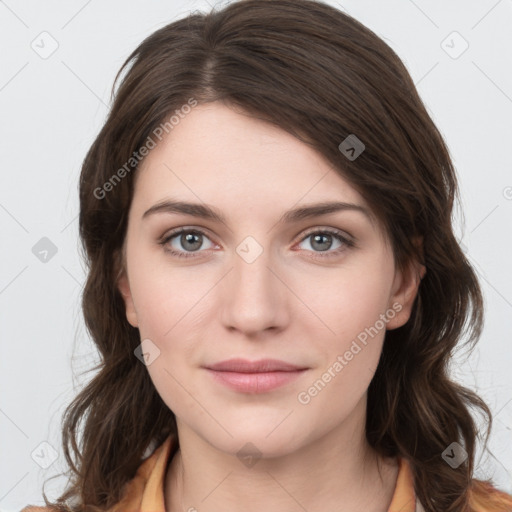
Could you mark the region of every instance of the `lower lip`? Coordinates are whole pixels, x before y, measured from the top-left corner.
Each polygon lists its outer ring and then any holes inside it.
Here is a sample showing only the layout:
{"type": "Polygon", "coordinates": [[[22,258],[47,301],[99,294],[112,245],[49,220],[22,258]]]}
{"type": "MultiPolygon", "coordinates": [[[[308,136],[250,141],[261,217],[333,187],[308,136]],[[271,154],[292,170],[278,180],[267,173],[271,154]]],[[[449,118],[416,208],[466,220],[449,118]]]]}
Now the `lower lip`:
{"type": "Polygon", "coordinates": [[[294,371],[279,371],[255,373],[245,373],[222,371],[218,371],[207,369],[208,372],[219,382],[239,392],[254,393],[261,393],[270,391],[291,382],[304,373],[306,369],[294,371]]]}

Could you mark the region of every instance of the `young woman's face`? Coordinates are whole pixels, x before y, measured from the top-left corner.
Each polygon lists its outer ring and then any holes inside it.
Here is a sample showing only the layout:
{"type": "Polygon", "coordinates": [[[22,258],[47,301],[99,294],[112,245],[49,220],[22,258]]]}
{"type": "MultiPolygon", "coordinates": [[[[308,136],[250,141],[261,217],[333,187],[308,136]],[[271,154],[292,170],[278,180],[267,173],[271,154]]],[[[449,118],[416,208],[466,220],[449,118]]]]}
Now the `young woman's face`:
{"type": "Polygon", "coordinates": [[[176,414],[179,428],[194,433],[223,451],[236,454],[248,441],[268,457],[292,452],[356,418],[364,418],[366,392],[378,364],[386,329],[394,329],[407,321],[417,288],[415,276],[396,272],[393,256],[380,228],[366,213],[368,206],[360,195],[315,151],[286,132],[217,103],[194,107],[147,156],[138,170],[125,243],[126,270],[118,284],[125,299],[128,322],[139,329],[149,374],[164,402],[176,414]],[[211,365],[234,358],[254,361],[271,358],[299,367],[302,371],[242,374],[210,371],[211,365]],[[345,203],[353,205],[316,216],[292,215],[292,211],[326,203],[345,203]],[[184,213],[173,207],[149,210],[165,201],[194,204],[184,213]],[[224,221],[191,213],[213,209],[224,221]]]}

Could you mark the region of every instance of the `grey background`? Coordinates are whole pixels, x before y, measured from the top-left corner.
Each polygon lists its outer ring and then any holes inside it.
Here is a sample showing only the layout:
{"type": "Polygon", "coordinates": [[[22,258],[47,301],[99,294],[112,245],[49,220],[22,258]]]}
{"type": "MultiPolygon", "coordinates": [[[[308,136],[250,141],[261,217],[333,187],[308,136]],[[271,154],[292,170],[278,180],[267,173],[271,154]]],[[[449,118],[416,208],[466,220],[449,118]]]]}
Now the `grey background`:
{"type": "MultiPolygon", "coordinates": [[[[0,105],[1,119],[0,222],[3,245],[0,254],[0,336],[2,347],[0,362],[0,437],[2,445],[0,464],[0,512],[16,511],[29,503],[42,504],[41,489],[43,480],[65,469],[60,442],[60,419],[65,406],[93,374],[83,373],[98,360],[84,328],[79,303],[85,272],[78,253],[78,179],[81,161],[104,121],[114,76],[126,57],[148,34],[192,10],[209,8],[207,2],[118,0],[26,1],[0,0],[0,105]],[[53,452],[57,458],[46,468],[37,465],[51,462],[53,452]]],[[[512,252],[511,231],[512,207],[512,122],[512,0],[469,1],[356,0],[332,3],[361,21],[385,40],[405,62],[431,115],[446,140],[459,174],[465,223],[457,212],[456,229],[479,275],[486,299],[486,329],[471,358],[459,351],[451,368],[455,379],[480,393],[495,414],[495,425],[489,446],[492,454],[478,452],[476,477],[490,478],[503,489],[512,492],[512,252]]],[[[51,498],[61,489],[65,479],[55,479],[45,487],[51,498]]]]}

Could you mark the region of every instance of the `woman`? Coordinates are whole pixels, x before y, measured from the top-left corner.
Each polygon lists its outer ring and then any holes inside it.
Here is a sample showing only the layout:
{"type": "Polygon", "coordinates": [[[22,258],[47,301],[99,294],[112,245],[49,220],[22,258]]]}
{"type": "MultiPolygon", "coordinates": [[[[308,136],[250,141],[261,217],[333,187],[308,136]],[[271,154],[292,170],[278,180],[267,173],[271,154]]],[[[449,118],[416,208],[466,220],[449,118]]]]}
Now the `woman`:
{"type": "Polygon", "coordinates": [[[193,14],[156,31],[135,50],[120,71],[126,71],[107,121],[84,160],[80,183],[80,232],[90,268],[82,302],[86,324],[103,358],[97,375],[66,410],[62,443],[73,477],[67,491],[47,510],[128,511],[336,510],[378,512],[512,511],[512,496],[472,477],[478,431],[468,407],[478,406],[489,418],[486,442],[493,417],[480,396],[450,380],[447,369],[450,355],[468,326],[468,342],[476,342],[482,329],[482,297],[476,276],[455,239],[451,224],[452,205],[458,193],[455,171],[444,142],[424,106],[403,63],[383,41],[353,18],[323,3],[306,0],[242,0],[210,14],[193,14]],[[81,449],[77,445],[76,428],[84,420],[81,449]],[[73,462],[68,444],[79,458],[73,462]]]}

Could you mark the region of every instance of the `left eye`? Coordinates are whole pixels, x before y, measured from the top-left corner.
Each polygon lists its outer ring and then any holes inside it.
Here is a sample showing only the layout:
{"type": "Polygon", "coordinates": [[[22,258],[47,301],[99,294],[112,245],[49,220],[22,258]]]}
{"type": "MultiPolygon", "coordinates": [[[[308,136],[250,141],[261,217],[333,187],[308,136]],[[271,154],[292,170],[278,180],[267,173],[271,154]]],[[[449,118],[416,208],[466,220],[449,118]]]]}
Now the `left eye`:
{"type": "Polygon", "coordinates": [[[340,245],[328,254],[339,253],[348,246],[353,246],[352,242],[338,231],[327,230],[319,231],[310,232],[302,239],[301,243],[311,238],[310,246],[319,250],[317,252],[325,252],[332,248],[332,241],[333,237],[340,245]]]}
{"type": "MultiPolygon", "coordinates": [[[[203,238],[209,239],[204,231],[196,229],[187,229],[182,228],[172,232],[159,243],[165,247],[166,252],[178,257],[195,257],[195,253],[199,252],[203,244],[203,238]],[[183,249],[177,248],[171,244],[171,248],[168,248],[168,244],[175,238],[183,249]]],[[[302,243],[311,237],[312,240],[310,244],[316,257],[323,257],[336,255],[350,247],[354,247],[354,242],[339,231],[330,229],[318,230],[307,233],[299,242],[302,243]],[[329,251],[332,247],[332,240],[333,238],[339,242],[339,246],[333,250],[329,251]]]]}

